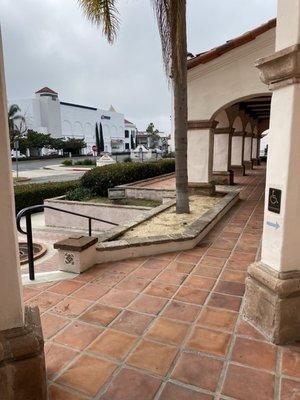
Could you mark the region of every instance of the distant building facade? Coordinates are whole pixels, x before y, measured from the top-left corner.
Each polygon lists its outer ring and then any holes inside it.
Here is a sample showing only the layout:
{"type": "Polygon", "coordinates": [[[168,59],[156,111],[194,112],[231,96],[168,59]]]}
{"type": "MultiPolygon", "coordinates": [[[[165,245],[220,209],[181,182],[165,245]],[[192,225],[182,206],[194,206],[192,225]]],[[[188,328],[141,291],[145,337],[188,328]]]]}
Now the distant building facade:
{"type": "Polygon", "coordinates": [[[92,152],[92,148],[96,143],[96,123],[100,131],[100,123],[102,126],[104,145],[104,150],[109,153],[131,151],[131,143],[135,142],[135,138],[137,131],[136,126],[129,121],[125,120],[124,115],[115,111],[112,105],[109,110],[105,110],[93,107],[60,101],[58,93],[47,87],[45,87],[35,92],[35,98],[10,100],[10,104],[16,104],[20,107],[22,115],[24,115],[26,123],[26,128],[42,133],[50,133],[52,137],[59,138],[71,138],[84,139],[87,146],[83,151],[83,155],[92,152]],[[134,141],[130,140],[133,135],[134,141]]]}
{"type": "Polygon", "coordinates": [[[155,134],[151,134],[145,131],[138,131],[136,135],[136,144],[144,146],[149,149],[152,148],[157,148],[165,152],[169,151],[169,142],[170,136],[166,134],[163,132],[156,132],[155,134]]]}

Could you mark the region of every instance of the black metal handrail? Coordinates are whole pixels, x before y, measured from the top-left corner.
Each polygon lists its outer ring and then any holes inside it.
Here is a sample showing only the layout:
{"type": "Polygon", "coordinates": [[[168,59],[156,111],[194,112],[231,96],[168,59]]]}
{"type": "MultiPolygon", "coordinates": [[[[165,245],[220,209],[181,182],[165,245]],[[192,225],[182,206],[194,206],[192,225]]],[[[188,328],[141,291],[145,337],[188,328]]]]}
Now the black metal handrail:
{"type": "Polygon", "coordinates": [[[93,235],[92,234],[92,220],[106,223],[112,225],[116,226],[120,225],[113,222],[90,216],[66,210],[61,209],[54,207],[46,205],[37,205],[33,206],[27,207],[19,211],[16,218],[17,228],[19,232],[27,236],[28,257],[29,271],[29,280],[35,280],[34,262],[33,245],[32,230],[32,226],[31,215],[40,212],[44,211],[45,208],[81,217],[88,219],[88,226],[89,236],[93,235]],[[26,231],[23,230],[21,226],[21,221],[22,217],[26,217],[26,231]]]}

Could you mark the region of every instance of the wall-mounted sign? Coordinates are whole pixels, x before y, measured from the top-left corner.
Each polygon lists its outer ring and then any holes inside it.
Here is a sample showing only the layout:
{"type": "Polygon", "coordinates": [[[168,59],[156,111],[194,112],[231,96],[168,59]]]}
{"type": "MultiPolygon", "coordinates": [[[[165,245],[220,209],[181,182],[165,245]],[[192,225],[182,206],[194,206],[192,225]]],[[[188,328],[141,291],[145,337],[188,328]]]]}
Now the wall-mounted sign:
{"type": "Polygon", "coordinates": [[[281,206],[281,196],[282,192],[280,189],[270,188],[269,189],[268,208],[268,210],[277,214],[280,214],[281,206]]]}
{"type": "Polygon", "coordinates": [[[110,120],[112,118],[110,116],[102,115],[101,118],[102,119],[110,120]]]}

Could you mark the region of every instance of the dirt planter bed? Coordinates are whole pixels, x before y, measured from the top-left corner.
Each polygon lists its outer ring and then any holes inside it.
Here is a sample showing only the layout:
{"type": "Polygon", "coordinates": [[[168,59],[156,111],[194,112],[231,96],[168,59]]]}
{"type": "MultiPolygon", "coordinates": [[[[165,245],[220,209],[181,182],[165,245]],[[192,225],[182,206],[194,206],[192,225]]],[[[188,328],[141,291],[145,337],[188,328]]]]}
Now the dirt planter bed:
{"type": "Polygon", "coordinates": [[[221,200],[192,223],[188,225],[183,232],[165,235],[161,235],[144,237],[126,237],[126,233],[141,224],[176,205],[174,200],[153,209],[129,223],[124,224],[123,227],[116,227],[98,236],[96,242],[91,238],[81,237],[66,239],[55,244],[55,248],[59,250],[59,262],[61,270],[80,273],[94,265],[111,261],[115,261],[143,256],[148,256],[160,254],[168,252],[192,249],[200,242],[215,225],[239,200],[239,192],[230,192],[224,196],[221,200]]]}

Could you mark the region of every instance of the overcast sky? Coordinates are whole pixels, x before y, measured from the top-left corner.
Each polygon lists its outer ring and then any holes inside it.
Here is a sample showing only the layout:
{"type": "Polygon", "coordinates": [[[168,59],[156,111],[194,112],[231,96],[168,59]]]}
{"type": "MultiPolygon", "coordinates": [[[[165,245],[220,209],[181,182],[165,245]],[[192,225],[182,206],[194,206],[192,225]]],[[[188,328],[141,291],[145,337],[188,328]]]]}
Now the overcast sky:
{"type": "MultiPolygon", "coordinates": [[[[7,89],[9,99],[27,98],[32,97],[34,92],[44,86],[48,86],[58,92],[61,100],[99,107],[105,109],[112,105],[142,130],[152,121],[162,130],[169,132],[171,127],[170,122],[171,106],[170,95],[161,60],[160,43],[156,23],[151,4],[152,0],[119,0],[118,5],[121,21],[117,42],[112,46],[107,44],[100,31],[89,23],[83,16],[76,0],[0,0],[0,17],[4,47],[7,89]]],[[[274,17],[276,13],[276,0],[187,0],[188,8],[188,48],[190,52],[197,53],[207,50],[255,27],[274,17]]]]}

